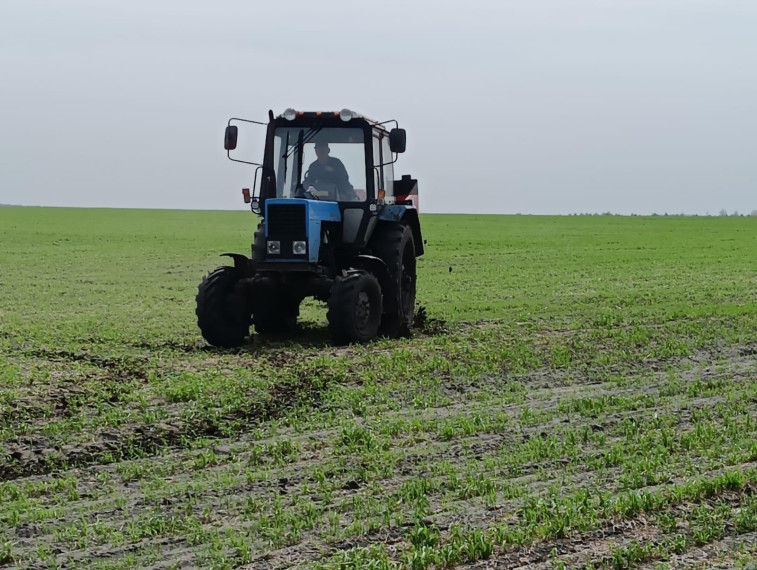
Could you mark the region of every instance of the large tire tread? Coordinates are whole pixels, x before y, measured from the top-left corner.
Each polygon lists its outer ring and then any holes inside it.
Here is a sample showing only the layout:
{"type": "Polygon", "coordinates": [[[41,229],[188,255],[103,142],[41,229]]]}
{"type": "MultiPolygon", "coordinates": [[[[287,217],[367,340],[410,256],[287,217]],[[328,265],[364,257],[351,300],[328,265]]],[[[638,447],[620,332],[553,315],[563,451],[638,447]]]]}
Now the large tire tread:
{"type": "Polygon", "coordinates": [[[328,309],[327,316],[332,342],[338,345],[344,345],[354,343],[365,343],[374,339],[378,334],[381,319],[382,307],[382,297],[381,288],[376,277],[366,271],[351,271],[337,278],[328,300],[328,309]],[[365,293],[369,301],[370,312],[366,323],[360,324],[356,309],[361,293],[365,293]]]}
{"type": "Polygon", "coordinates": [[[390,281],[384,294],[384,310],[380,330],[382,335],[394,338],[398,337],[409,336],[413,322],[414,314],[416,279],[416,269],[415,246],[412,230],[408,225],[401,223],[385,223],[378,227],[371,239],[371,248],[374,254],[385,262],[390,275],[390,281]],[[403,277],[403,256],[405,261],[404,266],[405,273],[410,272],[411,283],[405,292],[405,298],[403,303],[402,281],[403,277]]]}
{"type": "Polygon", "coordinates": [[[237,270],[232,267],[225,266],[218,268],[206,276],[199,285],[196,300],[196,313],[198,325],[204,338],[213,346],[228,348],[238,347],[243,344],[245,337],[249,336],[250,316],[249,305],[244,297],[234,291],[235,285],[239,279],[237,270]]]}

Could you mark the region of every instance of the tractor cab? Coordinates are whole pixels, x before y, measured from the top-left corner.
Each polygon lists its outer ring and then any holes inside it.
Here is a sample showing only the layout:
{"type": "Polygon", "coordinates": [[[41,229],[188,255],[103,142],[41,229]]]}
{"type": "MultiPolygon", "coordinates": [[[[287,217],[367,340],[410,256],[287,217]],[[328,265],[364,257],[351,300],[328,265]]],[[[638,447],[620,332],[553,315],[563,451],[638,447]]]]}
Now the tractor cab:
{"type": "Polygon", "coordinates": [[[263,167],[264,174],[261,186],[261,201],[271,198],[301,198],[371,204],[380,200],[384,203],[392,203],[393,166],[397,155],[405,150],[405,131],[396,127],[389,131],[384,124],[366,118],[346,109],[339,112],[299,112],[289,109],[269,123],[263,167]]]}

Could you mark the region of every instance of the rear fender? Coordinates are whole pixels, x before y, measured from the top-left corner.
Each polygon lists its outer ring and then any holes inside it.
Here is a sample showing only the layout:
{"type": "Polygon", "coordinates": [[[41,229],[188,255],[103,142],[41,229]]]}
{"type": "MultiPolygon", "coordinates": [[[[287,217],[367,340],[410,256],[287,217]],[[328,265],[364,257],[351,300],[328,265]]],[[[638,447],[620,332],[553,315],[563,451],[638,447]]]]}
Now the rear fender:
{"type": "Polygon", "coordinates": [[[386,221],[399,221],[408,225],[412,230],[415,247],[416,257],[423,255],[424,251],[424,246],[419,222],[418,211],[413,206],[399,205],[385,205],[379,215],[379,219],[386,221]]]}

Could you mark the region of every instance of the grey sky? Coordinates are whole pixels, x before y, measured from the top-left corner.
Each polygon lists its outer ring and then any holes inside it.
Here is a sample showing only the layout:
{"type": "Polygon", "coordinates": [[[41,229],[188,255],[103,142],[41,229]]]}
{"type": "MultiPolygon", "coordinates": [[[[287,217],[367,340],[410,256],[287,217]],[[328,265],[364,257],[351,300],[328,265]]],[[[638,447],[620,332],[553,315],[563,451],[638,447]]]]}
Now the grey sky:
{"type": "Polygon", "coordinates": [[[611,211],[621,213],[716,213],[722,208],[748,213],[757,207],[757,4],[752,0],[506,0],[422,3],[408,0],[275,2],[170,0],[144,2],[3,0],[0,13],[0,203],[44,205],[242,209],[240,188],[251,184],[252,168],[227,161],[222,146],[223,127],[230,115],[265,121],[268,109],[336,110],[347,107],[377,119],[397,118],[408,131],[408,152],[400,157],[395,174],[411,173],[420,179],[421,212],[562,213],[611,211]]]}

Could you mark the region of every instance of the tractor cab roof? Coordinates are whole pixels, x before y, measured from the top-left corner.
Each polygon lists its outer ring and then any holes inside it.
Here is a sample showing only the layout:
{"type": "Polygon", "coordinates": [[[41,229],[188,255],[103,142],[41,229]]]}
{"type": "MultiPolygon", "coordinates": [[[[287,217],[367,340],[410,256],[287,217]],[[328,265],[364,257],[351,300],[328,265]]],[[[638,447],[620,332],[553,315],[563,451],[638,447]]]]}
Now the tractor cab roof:
{"type": "Polygon", "coordinates": [[[293,124],[291,126],[311,126],[316,122],[323,126],[357,126],[361,123],[385,130],[386,130],[385,124],[390,123],[396,123],[395,120],[380,122],[367,117],[348,109],[343,109],[340,111],[299,111],[288,107],[283,113],[275,117],[275,122],[279,125],[293,124]]]}

